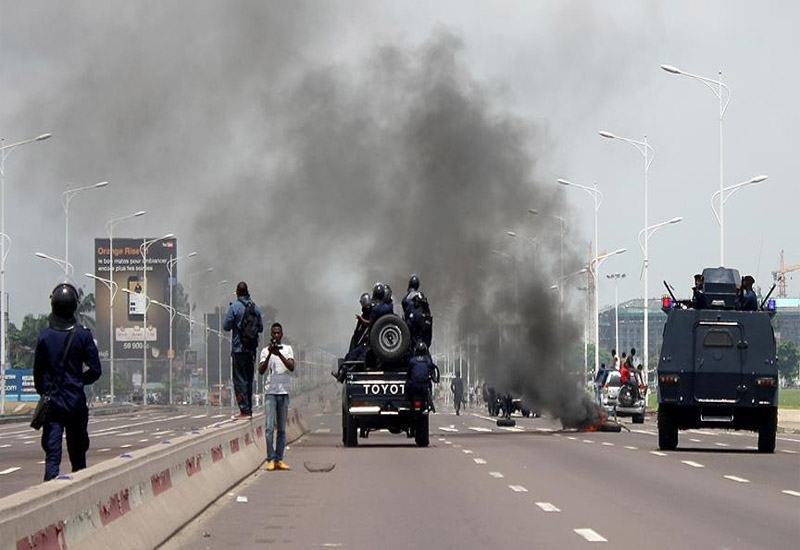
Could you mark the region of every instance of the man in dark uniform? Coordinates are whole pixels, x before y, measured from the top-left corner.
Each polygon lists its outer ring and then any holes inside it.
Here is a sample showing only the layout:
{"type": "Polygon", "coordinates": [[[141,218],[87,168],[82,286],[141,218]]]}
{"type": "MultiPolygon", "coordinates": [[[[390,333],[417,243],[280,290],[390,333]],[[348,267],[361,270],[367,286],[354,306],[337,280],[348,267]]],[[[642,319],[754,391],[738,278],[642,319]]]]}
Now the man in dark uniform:
{"type": "Polygon", "coordinates": [[[706,307],[706,302],[705,295],[703,289],[703,278],[702,274],[694,274],[694,286],[692,289],[692,297],[691,302],[692,308],[697,309],[702,309],[706,307]]]}
{"type": "Polygon", "coordinates": [[[413,354],[409,362],[409,366],[407,377],[406,391],[410,400],[421,399],[425,401],[428,405],[432,405],[431,398],[431,380],[433,373],[434,365],[429,353],[426,345],[421,342],[417,342],[413,349],[413,354]]]}
{"type": "Polygon", "coordinates": [[[67,449],[73,472],[86,468],[86,453],[89,447],[88,424],[88,409],[83,386],[93,384],[101,375],[101,366],[97,349],[90,331],[78,324],[75,315],[78,303],[78,292],[72,282],[63,282],[56,286],[51,295],[51,313],[48,319],[48,326],[39,335],[34,356],[34,383],[38,395],[49,395],[51,400],[41,439],[41,445],[46,454],[44,481],[58,477],[62,454],[62,436],[66,431],[67,449]]]}
{"type": "Polygon", "coordinates": [[[462,405],[464,395],[463,382],[460,375],[460,371],[456,371],[455,377],[451,382],[451,391],[453,392],[456,415],[460,415],[460,409],[462,405]]]}
{"type": "Polygon", "coordinates": [[[758,308],[758,301],[757,296],[753,288],[755,280],[750,274],[742,278],[742,294],[739,300],[737,309],[745,311],[756,311],[758,308]]]}
{"type": "Polygon", "coordinates": [[[411,298],[413,294],[419,291],[419,285],[420,283],[419,278],[416,274],[412,274],[409,280],[407,292],[401,302],[402,307],[404,312],[404,316],[408,315],[409,308],[411,307],[411,298]]]}
{"type": "MultiPolygon", "coordinates": [[[[372,302],[368,293],[363,293],[360,298],[361,314],[356,316],[357,322],[350,343],[348,351],[344,358],[345,361],[364,361],[368,350],[368,340],[370,324],[370,318],[372,307],[372,302]]],[[[341,369],[337,378],[343,380],[344,373],[341,369]]]]}
{"type": "Polygon", "coordinates": [[[370,322],[373,323],[382,316],[394,313],[393,304],[390,290],[387,290],[388,286],[378,281],[373,287],[372,300],[372,304],[370,316],[370,322]]]}
{"type": "Polygon", "coordinates": [[[404,315],[404,320],[409,328],[412,342],[422,341],[430,348],[432,341],[432,317],[429,304],[426,296],[419,289],[419,279],[417,275],[412,274],[409,281],[409,287],[407,293],[403,299],[402,304],[404,315]]]}

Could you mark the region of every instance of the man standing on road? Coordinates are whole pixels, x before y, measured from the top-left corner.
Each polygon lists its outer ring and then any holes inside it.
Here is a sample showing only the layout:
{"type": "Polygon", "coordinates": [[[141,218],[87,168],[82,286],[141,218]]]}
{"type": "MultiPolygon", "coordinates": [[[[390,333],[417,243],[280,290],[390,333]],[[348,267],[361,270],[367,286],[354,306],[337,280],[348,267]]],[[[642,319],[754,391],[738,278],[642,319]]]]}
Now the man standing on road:
{"type": "Polygon", "coordinates": [[[236,301],[232,302],[224,319],[223,328],[226,332],[232,330],[232,370],[235,394],[240,412],[237,418],[247,418],[252,416],[252,405],[254,370],[255,357],[258,347],[258,334],[263,332],[263,321],[260,308],[250,298],[247,283],[239,282],[236,288],[236,301]]]}
{"type": "Polygon", "coordinates": [[[286,443],[286,425],[292,380],[292,373],[295,368],[292,346],[282,344],[283,330],[280,323],[274,322],[271,327],[271,339],[269,345],[261,351],[259,366],[259,373],[267,375],[265,383],[266,438],[267,442],[267,470],[291,470],[290,466],[283,460],[286,443]],[[272,438],[277,430],[277,442],[272,438]]]}
{"type": "Polygon", "coordinates": [[[73,473],[86,468],[86,453],[89,447],[88,422],[88,411],[84,386],[93,383],[101,377],[101,366],[97,349],[90,331],[78,324],[75,315],[78,303],[78,293],[72,282],[65,282],[56,286],[51,295],[51,313],[48,319],[48,327],[39,334],[34,357],[34,384],[38,395],[49,395],[51,400],[41,439],[41,445],[46,454],[44,482],[59,476],[62,453],[62,435],[66,431],[67,450],[73,473]]]}
{"type": "Polygon", "coordinates": [[[453,391],[454,399],[454,403],[456,415],[460,415],[460,410],[464,396],[463,381],[460,375],[460,371],[456,371],[455,376],[451,383],[451,391],[453,391]]]}

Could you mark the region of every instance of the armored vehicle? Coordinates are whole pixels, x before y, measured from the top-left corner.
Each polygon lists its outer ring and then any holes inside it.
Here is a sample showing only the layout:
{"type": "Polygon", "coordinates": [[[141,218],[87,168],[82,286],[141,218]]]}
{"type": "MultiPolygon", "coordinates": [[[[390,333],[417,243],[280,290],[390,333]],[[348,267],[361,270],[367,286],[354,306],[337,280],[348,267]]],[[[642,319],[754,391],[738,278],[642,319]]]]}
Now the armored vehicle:
{"type": "Polygon", "coordinates": [[[720,267],[704,269],[702,286],[696,286],[694,299],[678,301],[667,284],[670,296],[663,299],[662,308],[668,316],[663,335],[663,342],[658,363],[658,439],[661,450],[677,449],[679,430],[699,428],[719,428],[758,431],[758,451],[764,453],[774,453],[777,427],[778,375],[775,338],[770,316],[774,315],[774,301],[768,301],[769,296],[753,311],[737,309],[744,303],[739,290],[741,279],[738,270],[720,267]]]}

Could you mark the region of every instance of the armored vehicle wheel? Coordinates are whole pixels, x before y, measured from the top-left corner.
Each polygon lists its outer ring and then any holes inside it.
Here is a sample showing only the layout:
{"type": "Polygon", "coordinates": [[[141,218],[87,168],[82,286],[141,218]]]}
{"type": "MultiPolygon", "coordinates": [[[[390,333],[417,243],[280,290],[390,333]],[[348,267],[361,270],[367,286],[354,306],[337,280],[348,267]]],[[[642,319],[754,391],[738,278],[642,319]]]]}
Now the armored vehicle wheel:
{"type": "Polygon", "coordinates": [[[358,426],[356,420],[352,415],[343,412],[343,421],[344,427],[343,440],[345,447],[354,447],[358,445],[358,426]]]}
{"type": "Polygon", "coordinates": [[[678,429],[673,420],[668,410],[663,406],[658,409],[658,434],[659,448],[662,450],[666,450],[671,451],[676,449],[678,445],[678,429]]]}
{"type": "Polygon", "coordinates": [[[416,424],[415,435],[415,441],[417,446],[421,447],[425,447],[429,446],[429,419],[428,415],[422,415],[418,420],[416,424]]]}
{"type": "Polygon", "coordinates": [[[777,418],[777,409],[773,409],[768,413],[758,430],[758,453],[774,453],[776,444],[777,418]]]}
{"type": "Polygon", "coordinates": [[[643,424],[644,422],[644,416],[643,414],[639,415],[637,414],[632,417],[632,423],[637,424],[643,424]]]}
{"type": "Polygon", "coordinates": [[[381,360],[386,361],[394,361],[403,357],[407,350],[410,344],[410,333],[408,328],[404,321],[399,317],[395,315],[386,315],[379,318],[370,329],[370,346],[375,355],[381,360]]]}

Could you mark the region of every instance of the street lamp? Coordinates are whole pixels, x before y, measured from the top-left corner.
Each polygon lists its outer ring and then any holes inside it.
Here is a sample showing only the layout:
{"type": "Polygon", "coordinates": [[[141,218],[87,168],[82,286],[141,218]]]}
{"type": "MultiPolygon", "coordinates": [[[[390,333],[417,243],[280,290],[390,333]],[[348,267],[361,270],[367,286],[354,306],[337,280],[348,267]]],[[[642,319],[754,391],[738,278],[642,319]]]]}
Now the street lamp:
{"type": "MultiPolygon", "coordinates": [[[[169,233],[161,237],[149,240],[144,239],[140,245],[140,250],[143,260],[143,282],[142,293],[147,301],[149,300],[147,292],[147,252],[150,246],[159,241],[169,239],[174,237],[174,233],[169,233]]],[[[144,399],[144,406],[147,407],[147,311],[150,304],[146,304],[143,314],[143,377],[144,399]]]]}
{"type": "MultiPolygon", "coordinates": [[[[723,138],[722,125],[725,112],[730,102],[731,96],[731,90],[722,80],[722,71],[718,71],[719,79],[716,80],[683,71],[673,66],[662,64],[661,68],[668,73],[686,76],[699,81],[712,91],[717,98],[719,103],[719,172],[720,186],[719,192],[720,196],[724,192],[723,183],[723,138]],[[722,93],[724,88],[726,93],[722,93]]],[[[724,211],[721,200],[718,218],[720,229],[720,266],[724,265],[724,211]]]]}
{"type": "Polygon", "coordinates": [[[40,252],[36,252],[33,254],[37,257],[48,260],[54,263],[59,266],[59,268],[64,270],[66,276],[70,278],[74,270],[73,266],[69,263],[62,259],[56,258],[40,252]]]}
{"type": "Polygon", "coordinates": [[[619,354],[620,347],[619,344],[619,331],[618,308],[618,284],[620,279],[626,277],[626,273],[613,273],[605,275],[607,278],[614,280],[615,284],[615,348],[619,354]]]}
{"type": "MultiPolygon", "coordinates": [[[[594,286],[594,310],[595,332],[595,375],[599,369],[599,301],[598,296],[599,292],[597,277],[597,269],[599,266],[600,257],[598,255],[599,248],[598,235],[598,218],[599,208],[602,202],[602,194],[598,188],[597,181],[592,187],[576,184],[564,179],[557,179],[559,184],[580,189],[590,194],[593,198],[595,207],[594,220],[594,244],[595,256],[589,266],[593,276],[594,286]],[[597,264],[592,271],[592,263],[597,264]]],[[[619,251],[605,255],[604,257],[618,253],[619,251]]]]}
{"type": "Polygon", "coordinates": [[[683,217],[676,217],[666,221],[645,228],[638,233],[637,240],[644,257],[643,270],[644,286],[643,337],[643,353],[644,355],[642,363],[645,376],[648,374],[649,352],[649,310],[647,278],[648,272],[648,258],[647,254],[649,238],[659,229],[664,226],[681,222],[683,217]]]}
{"type": "MultiPolygon", "coordinates": [[[[639,141],[632,139],[618,136],[608,131],[600,131],[599,133],[603,138],[619,140],[627,143],[634,147],[643,157],[644,161],[644,228],[650,228],[649,223],[648,208],[649,204],[648,195],[648,178],[649,168],[654,156],[654,149],[648,144],[646,134],[643,141],[639,141]]],[[[643,269],[642,273],[643,285],[644,321],[643,325],[644,335],[644,350],[643,367],[645,372],[647,372],[648,364],[648,332],[649,328],[648,323],[649,314],[648,301],[648,282],[649,262],[648,239],[644,239],[643,245],[640,240],[640,245],[643,255],[643,269]]],[[[616,343],[618,353],[620,352],[618,339],[616,343]]]]}
{"type": "Polygon", "coordinates": [[[722,188],[713,193],[711,199],[711,207],[713,212],[720,227],[721,236],[724,234],[724,210],[723,208],[726,201],[737,192],[744,187],[761,183],[768,179],[768,175],[758,175],[746,181],[733,185],[722,188]],[[716,210],[714,206],[714,199],[719,195],[719,211],[716,210]]]}
{"type": "Polygon", "coordinates": [[[213,267],[208,267],[207,269],[189,274],[188,278],[189,282],[188,288],[189,302],[189,322],[190,326],[189,335],[189,348],[192,349],[193,343],[193,334],[192,311],[192,305],[191,301],[193,296],[192,289],[192,282],[195,277],[205,274],[210,273],[214,271],[213,267]]]}
{"type": "Polygon", "coordinates": [[[94,184],[80,187],[72,189],[68,189],[62,193],[62,204],[65,214],[65,260],[68,264],[69,256],[68,248],[69,244],[69,206],[70,202],[74,196],[83,191],[101,188],[108,186],[108,181],[104,181],[94,184]]]}
{"type": "Polygon", "coordinates": [[[169,279],[169,304],[171,309],[170,313],[169,336],[169,351],[168,355],[169,361],[169,404],[173,405],[173,359],[174,355],[173,338],[173,322],[174,318],[173,293],[173,289],[175,282],[173,278],[173,269],[179,260],[197,257],[197,252],[193,252],[185,256],[172,258],[167,262],[167,268],[169,279]]]}
{"type": "MultiPolygon", "coordinates": [[[[115,394],[114,389],[114,347],[115,343],[114,332],[114,297],[116,293],[110,293],[109,298],[109,347],[110,369],[110,395],[113,403],[115,394]]],[[[106,224],[107,232],[109,239],[109,280],[113,280],[114,276],[113,257],[113,229],[115,224],[122,221],[142,216],[146,214],[145,209],[132,214],[120,217],[110,219],[106,224]]]]}
{"type": "MultiPolygon", "coordinates": [[[[109,326],[110,365],[110,390],[111,402],[114,403],[114,374],[113,351],[113,342],[114,330],[113,323],[110,319],[109,326]]],[[[117,283],[111,278],[108,279],[96,276],[94,274],[86,273],[84,275],[95,280],[105,285],[109,289],[110,304],[113,304],[113,301],[118,289],[117,283]]]]}
{"type": "Polygon", "coordinates": [[[612,256],[626,252],[626,248],[621,248],[611,252],[598,256],[590,262],[589,269],[592,273],[595,291],[595,313],[594,317],[595,331],[595,376],[599,369],[599,323],[598,280],[597,276],[600,265],[607,259],[612,256]],[[593,270],[591,264],[595,264],[593,270]]]}
{"type": "Polygon", "coordinates": [[[6,381],[5,377],[7,348],[6,347],[6,318],[7,314],[5,284],[5,262],[8,252],[6,248],[6,239],[11,245],[11,240],[5,231],[5,161],[14,149],[20,146],[50,138],[52,134],[46,133],[33,138],[4,145],[4,139],[0,138],[0,234],[4,235],[0,240],[0,416],[5,415],[6,381]]]}

